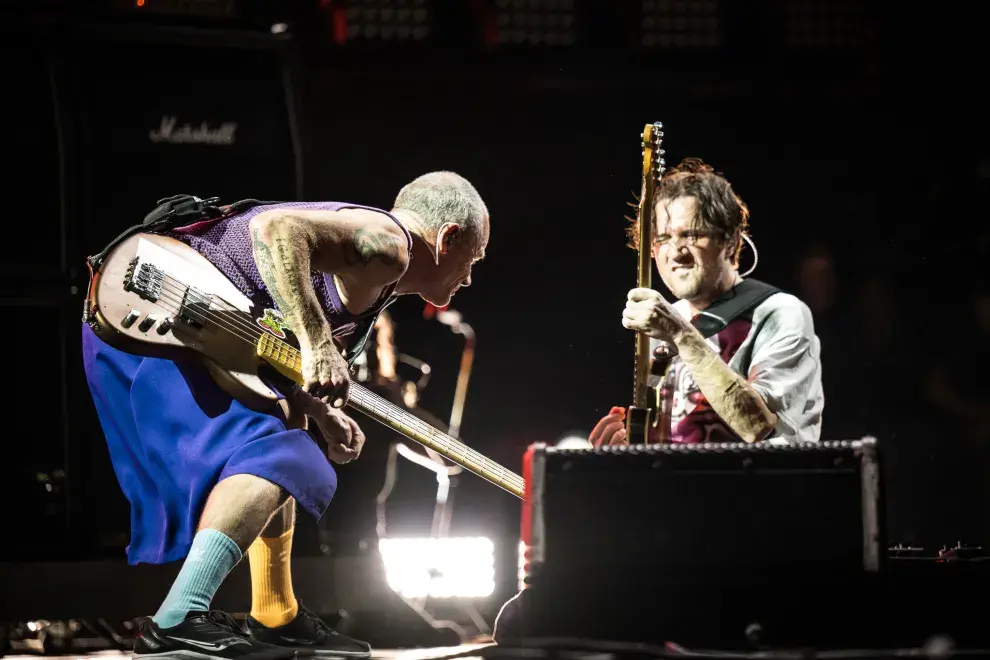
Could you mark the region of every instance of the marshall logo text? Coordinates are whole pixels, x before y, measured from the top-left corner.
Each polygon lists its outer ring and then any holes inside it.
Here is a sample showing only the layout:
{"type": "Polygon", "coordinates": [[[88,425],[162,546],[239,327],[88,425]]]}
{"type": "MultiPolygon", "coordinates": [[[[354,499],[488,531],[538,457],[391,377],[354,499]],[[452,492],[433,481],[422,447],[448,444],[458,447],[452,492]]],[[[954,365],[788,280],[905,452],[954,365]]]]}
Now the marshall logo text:
{"type": "Polygon", "coordinates": [[[196,127],[188,123],[180,124],[175,116],[163,116],[158,129],[152,129],[149,133],[149,139],[155,143],[192,144],[227,146],[234,145],[237,122],[225,122],[212,129],[205,120],[196,127]]]}

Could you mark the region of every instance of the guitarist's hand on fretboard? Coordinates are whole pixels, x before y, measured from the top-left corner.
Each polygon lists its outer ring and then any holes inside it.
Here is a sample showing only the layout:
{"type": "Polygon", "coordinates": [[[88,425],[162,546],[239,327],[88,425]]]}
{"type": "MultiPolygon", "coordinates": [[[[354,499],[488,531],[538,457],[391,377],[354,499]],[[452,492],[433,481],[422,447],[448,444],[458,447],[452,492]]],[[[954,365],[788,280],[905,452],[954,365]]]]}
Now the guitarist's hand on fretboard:
{"type": "Polygon", "coordinates": [[[683,332],[689,331],[692,327],[688,321],[657,291],[645,288],[635,288],[629,291],[622,321],[623,326],[628,329],[644,333],[654,338],[670,342],[683,332]]]}

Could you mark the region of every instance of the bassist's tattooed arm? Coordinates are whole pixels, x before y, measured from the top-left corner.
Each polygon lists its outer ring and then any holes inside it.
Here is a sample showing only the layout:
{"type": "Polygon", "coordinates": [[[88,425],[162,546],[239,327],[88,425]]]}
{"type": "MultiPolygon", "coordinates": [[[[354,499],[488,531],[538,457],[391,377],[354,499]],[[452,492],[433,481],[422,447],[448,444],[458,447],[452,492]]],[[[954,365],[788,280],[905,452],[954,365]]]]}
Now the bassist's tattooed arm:
{"type": "Polygon", "coordinates": [[[369,297],[373,299],[382,288],[398,280],[405,271],[409,259],[407,239],[395,223],[385,215],[367,211],[347,213],[321,210],[282,209],[263,212],[250,221],[253,252],[261,276],[285,320],[299,340],[317,348],[331,341],[331,327],[315,293],[312,282],[314,272],[337,275],[360,297],[361,289],[375,293],[369,297]]]}
{"type": "Polygon", "coordinates": [[[251,233],[253,254],[261,276],[273,300],[287,323],[299,340],[315,348],[332,342],[332,329],[320,304],[312,284],[311,263],[311,250],[304,234],[293,230],[290,223],[280,222],[272,219],[267,222],[252,222],[251,233]]]}
{"type": "Polygon", "coordinates": [[[344,262],[349,266],[362,265],[366,266],[376,260],[388,267],[395,267],[400,264],[399,245],[398,238],[391,234],[375,233],[365,228],[360,228],[355,233],[352,241],[342,245],[344,262]]]}

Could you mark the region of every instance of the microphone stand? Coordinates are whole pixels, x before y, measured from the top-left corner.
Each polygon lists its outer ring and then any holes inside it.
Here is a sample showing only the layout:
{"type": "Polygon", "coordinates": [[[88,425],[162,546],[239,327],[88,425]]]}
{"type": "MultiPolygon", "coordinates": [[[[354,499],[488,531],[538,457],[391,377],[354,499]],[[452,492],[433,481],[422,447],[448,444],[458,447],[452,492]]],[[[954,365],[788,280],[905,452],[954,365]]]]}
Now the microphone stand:
{"type": "MultiPolygon", "coordinates": [[[[449,434],[453,437],[458,438],[464,410],[468,388],[472,370],[475,350],[476,336],[472,327],[463,321],[461,314],[448,308],[435,310],[435,316],[437,320],[450,328],[453,333],[464,337],[464,344],[449,424],[449,434]]],[[[431,531],[431,538],[446,538],[449,532],[452,513],[452,501],[460,470],[454,472],[448,470],[449,478],[444,480],[438,480],[438,489],[431,531]]],[[[438,460],[443,464],[443,459],[438,456],[438,460]]]]}

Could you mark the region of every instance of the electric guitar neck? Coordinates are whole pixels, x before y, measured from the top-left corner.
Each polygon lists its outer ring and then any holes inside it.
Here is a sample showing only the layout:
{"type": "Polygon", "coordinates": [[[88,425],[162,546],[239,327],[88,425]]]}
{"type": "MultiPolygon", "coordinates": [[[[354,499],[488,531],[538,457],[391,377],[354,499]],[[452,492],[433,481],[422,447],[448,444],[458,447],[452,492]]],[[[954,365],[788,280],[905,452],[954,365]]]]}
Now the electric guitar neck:
{"type": "MultiPolygon", "coordinates": [[[[642,156],[642,183],[637,215],[638,234],[637,239],[638,264],[637,287],[652,288],[654,217],[654,197],[656,185],[662,176],[665,168],[664,151],[661,147],[663,135],[662,124],[658,122],[645,125],[641,138],[642,156]]],[[[659,407],[658,390],[650,385],[653,361],[650,349],[650,339],[646,334],[636,333],[635,338],[633,403],[628,409],[626,421],[627,438],[630,443],[648,443],[651,428],[656,425],[659,407]]]]}

